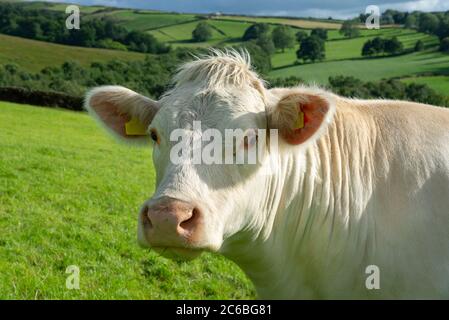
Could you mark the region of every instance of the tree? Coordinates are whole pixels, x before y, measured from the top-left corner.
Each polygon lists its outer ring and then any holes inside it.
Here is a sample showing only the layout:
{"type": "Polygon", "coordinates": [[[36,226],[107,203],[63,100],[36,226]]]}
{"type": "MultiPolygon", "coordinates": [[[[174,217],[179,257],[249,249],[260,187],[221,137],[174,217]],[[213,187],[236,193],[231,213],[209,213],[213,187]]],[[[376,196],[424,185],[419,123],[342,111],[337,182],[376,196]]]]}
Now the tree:
{"type": "Polygon", "coordinates": [[[372,56],[376,54],[378,54],[377,53],[373,46],[372,41],[373,40],[369,40],[365,42],[362,48],[362,53],[361,51],[362,56],[372,56]]]}
{"type": "Polygon", "coordinates": [[[81,29],[67,29],[65,26],[65,17],[63,13],[44,9],[25,9],[24,5],[6,4],[0,1],[0,33],[4,33],[14,35],[51,42],[88,47],[109,47],[122,50],[127,49],[151,53],[164,53],[169,51],[169,47],[159,42],[150,34],[139,31],[129,31],[122,26],[118,25],[117,21],[109,17],[105,17],[84,21],[81,29]]]}
{"type": "Polygon", "coordinates": [[[290,27],[289,27],[285,25],[279,25],[274,29],[272,33],[272,37],[274,45],[277,49],[281,49],[283,53],[284,52],[286,48],[290,48],[294,46],[295,39],[290,27]]]}
{"type": "Polygon", "coordinates": [[[379,37],[374,38],[374,39],[366,41],[362,49],[362,56],[370,56],[385,53],[390,54],[397,54],[403,51],[403,44],[399,41],[397,37],[394,37],[390,39],[383,39],[379,37]]]}
{"type": "Polygon", "coordinates": [[[445,39],[443,38],[449,37],[449,16],[444,16],[446,17],[441,18],[438,29],[437,28],[436,35],[441,39],[445,39]]]}
{"type": "Polygon", "coordinates": [[[421,32],[429,33],[434,34],[437,30],[439,26],[439,20],[437,16],[431,13],[424,13],[420,15],[418,26],[418,30],[421,32]]]}
{"type": "Polygon", "coordinates": [[[372,41],[372,45],[376,53],[380,53],[384,52],[385,46],[385,40],[379,37],[375,37],[372,41]]]}
{"type": "MultiPolygon", "coordinates": [[[[262,74],[266,74],[270,71],[272,67],[271,63],[271,59],[270,55],[255,43],[255,41],[249,41],[244,43],[242,47],[246,49],[249,53],[251,57],[251,60],[252,64],[258,72],[262,74]]],[[[241,48],[237,48],[235,49],[239,49],[241,48]]]]}
{"type": "Polygon", "coordinates": [[[261,34],[258,39],[255,40],[255,43],[267,53],[270,55],[274,54],[276,49],[272,38],[268,33],[263,33],[265,34],[261,34]]]}
{"type": "Polygon", "coordinates": [[[417,24],[417,20],[415,15],[413,14],[409,14],[406,19],[405,22],[405,28],[407,28],[411,29],[416,28],[417,24]]]}
{"type": "Polygon", "coordinates": [[[298,31],[295,35],[297,42],[299,42],[299,43],[304,39],[308,37],[308,36],[307,32],[303,31],[298,31]]]}
{"type": "Polygon", "coordinates": [[[358,18],[359,22],[363,23],[364,24],[370,15],[371,14],[368,14],[360,13],[358,18]]]}
{"type": "Polygon", "coordinates": [[[326,39],[327,41],[328,37],[327,30],[325,29],[320,28],[316,28],[311,31],[311,36],[316,36],[320,38],[325,41],[326,39]]]}
{"type": "Polygon", "coordinates": [[[383,13],[381,16],[381,23],[384,24],[393,24],[395,23],[394,19],[392,15],[388,13],[383,13]]]}
{"type": "Polygon", "coordinates": [[[192,32],[192,37],[193,41],[198,42],[204,42],[208,40],[212,37],[212,29],[209,24],[205,23],[207,22],[201,21],[203,22],[198,23],[196,27],[192,32]]]}
{"type": "Polygon", "coordinates": [[[397,37],[392,37],[394,38],[389,39],[384,42],[384,52],[388,53],[389,54],[395,54],[399,53],[403,51],[403,46],[402,42],[399,41],[397,37]]]}
{"type": "Polygon", "coordinates": [[[415,44],[414,49],[415,52],[422,51],[424,48],[424,44],[422,40],[418,40],[415,44]]]}
{"type": "Polygon", "coordinates": [[[344,21],[339,32],[339,33],[344,35],[345,37],[352,38],[356,37],[360,35],[360,32],[358,28],[357,29],[357,24],[352,20],[348,20],[344,21]]]}
{"type": "Polygon", "coordinates": [[[379,37],[375,37],[374,39],[366,41],[363,46],[362,51],[362,56],[370,56],[379,54],[384,52],[385,50],[385,40],[379,37]]]}
{"type": "Polygon", "coordinates": [[[247,41],[255,39],[258,39],[262,34],[266,34],[269,32],[269,28],[268,24],[264,23],[256,23],[247,28],[242,38],[244,40],[242,41],[247,41]]]}
{"type": "Polygon", "coordinates": [[[296,54],[298,59],[302,59],[305,62],[309,60],[313,62],[317,60],[323,60],[325,57],[325,47],[323,39],[320,38],[314,35],[312,35],[303,40],[300,44],[300,48],[297,50],[296,54]]]}
{"type": "Polygon", "coordinates": [[[447,38],[442,39],[440,43],[440,48],[439,46],[440,51],[441,51],[445,53],[449,53],[449,37],[445,37],[447,38]]]}

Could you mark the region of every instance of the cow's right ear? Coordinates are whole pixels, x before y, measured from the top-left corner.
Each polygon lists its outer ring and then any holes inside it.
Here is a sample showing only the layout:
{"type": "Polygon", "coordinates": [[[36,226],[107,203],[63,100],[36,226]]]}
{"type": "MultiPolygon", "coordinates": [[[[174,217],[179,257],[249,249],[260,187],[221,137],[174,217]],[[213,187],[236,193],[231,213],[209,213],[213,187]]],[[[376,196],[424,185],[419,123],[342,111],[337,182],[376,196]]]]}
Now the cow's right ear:
{"type": "Polygon", "coordinates": [[[270,128],[278,129],[281,137],[288,143],[292,145],[301,145],[306,143],[310,143],[316,140],[332,120],[335,110],[335,105],[332,95],[323,91],[304,88],[295,88],[293,89],[272,89],[271,94],[274,102],[270,109],[268,117],[270,128]]]}
{"type": "Polygon", "coordinates": [[[122,140],[129,142],[136,142],[146,140],[148,135],[147,129],[159,108],[158,103],[129,89],[119,86],[103,86],[92,89],[86,96],[85,103],[85,109],[96,119],[114,136],[122,140]]]}

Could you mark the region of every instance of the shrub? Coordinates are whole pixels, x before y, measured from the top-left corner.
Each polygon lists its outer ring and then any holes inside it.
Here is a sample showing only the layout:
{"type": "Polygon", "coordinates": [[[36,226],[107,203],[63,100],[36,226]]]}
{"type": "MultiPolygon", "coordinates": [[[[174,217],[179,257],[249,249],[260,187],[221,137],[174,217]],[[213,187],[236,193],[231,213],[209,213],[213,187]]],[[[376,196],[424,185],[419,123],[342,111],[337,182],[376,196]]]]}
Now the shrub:
{"type": "Polygon", "coordinates": [[[324,41],[320,38],[316,36],[312,35],[303,40],[300,44],[300,48],[297,50],[296,54],[298,59],[301,59],[306,62],[306,61],[310,60],[313,62],[317,60],[323,60],[325,57],[325,50],[324,41]]]}
{"type": "Polygon", "coordinates": [[[264,23],[257,23],[252,25],[246,29],[242,38],[243,41],[247,41],[257,39],[263,34],[267,34],[269,32],[269,28],[268,24],[264,23]]]}
{"type": "Polygon", "coordinates": [[[285,48],[291,48],[294,46],[295,40],[294,36],[290,27],[283,25],[279,25],[273,30],[272,35],[273,42],[276,48],[280,49],[284,52],[285,48]]]}
{"type": "Polygon", "coordinates": [[[328,39],[328,33],[326,29],[318,28],[316,28],[311,31],[311,36],[316,36],[320,38],[324,41],[328,39]]]}
{"type": "Polygon", "coordinates": [[[204,42],[209,40],[212,36],[212,29],[208,23],[203,21],[203,22],[198,23],[196,27],[192,32],[192,37],[193,41],[198,42],[204,42]]]}
{"type": "Polygon", "coordinates": [[[415,44],[414,49],[415,52],[422,51],[424,48],[424,44],[422,40],[418,40],[415,44]]]}
{"type": "Polygon", "coordinates": [[[449,37],[445,37],[447,38],[442,39],[440,43],[440,48],[439,46],[440,51],[441,51],[445,53],[449,53],[449,37]]]}
{"type": "Polygon", "coordinates": [[[351,20],[348,20],[344,21],[339,31],[339,33],[344,35],[346,37],[351,38],[358,37],[360,34],[360,32],[355,21],[351,20]]]}

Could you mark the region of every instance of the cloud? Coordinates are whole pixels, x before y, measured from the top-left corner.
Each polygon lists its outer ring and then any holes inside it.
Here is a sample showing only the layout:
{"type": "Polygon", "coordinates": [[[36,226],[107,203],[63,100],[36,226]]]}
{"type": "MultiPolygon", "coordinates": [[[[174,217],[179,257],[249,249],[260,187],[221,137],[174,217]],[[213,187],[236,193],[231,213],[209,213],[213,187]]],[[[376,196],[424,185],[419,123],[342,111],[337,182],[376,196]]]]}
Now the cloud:
{"type": "Polygon", "coordinates": [[[415,1],[409,1],[401,3],[386,4],[382,7],[394,9],[402,11],[445,11],[449,10],[449,0],[417,0],[415,1]]]}

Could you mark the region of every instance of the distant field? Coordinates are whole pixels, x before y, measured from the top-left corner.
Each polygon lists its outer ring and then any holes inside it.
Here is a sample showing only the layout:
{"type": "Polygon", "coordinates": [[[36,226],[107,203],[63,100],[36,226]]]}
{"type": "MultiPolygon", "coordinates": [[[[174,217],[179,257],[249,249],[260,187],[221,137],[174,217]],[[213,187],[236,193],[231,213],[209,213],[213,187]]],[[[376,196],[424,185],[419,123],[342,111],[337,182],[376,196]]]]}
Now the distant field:
{"type": "MultiPolygon", "coordinates": [[[[65,12],[66,8],[71,4],[69,3],[58,3],[44,2],[38,1],[40,2],[31,2],[27,3],[26,8],[31,9],[46,9],[56,11],[60,11],[65,12]]],[[[108,7],[100,6],[86,6],[76,5],[80,8],[80,12],[85,14],[89,14],[94,12],[100,10],[106,9],[108,7]]],[[[3,2],[12,2],[8,0],[3,2]]],[[[19,1],[14,1],[17,2],[21,2],[19,1]]]]}
{"type": "Polygon", "coordinates": [[[113,141],[101,130],[87,114],[0,102],[0,221],[0,298],[5,299],[250,299],[255,297],[254,288],[237,266],[220,256],[206,253],[197,260],[189,263],[175,263],[147,250],[139,248],[136,241],[137,213],[140,206],[154,191],[155,174],[151,162],[151,151],[149,147],[144,148],[128,147],[113,141]],[[70,265],[77,265],[80,269],[80,290],[66,290],[66,268],[70,265]]]}
{"type": "Polygon", "coordinates": [[[128,10],[121,10],[123,11],[113,12],[109,15],[117,19],[118,19],[119,23],[125,27],[130,30],[136,30],[143,31],[186,22],[191,21],[197,20],[193,14],[184,14],[162,13],[139,12],[135,12],[128,10]]]}
{"type": "Polygon", "coordinates": [[[245,31],[251,24],[243,22],[222,21],[214,20],[210,20],[206,21],[213,27],[212,33],[212,37],[209,41],[197,43],[191,41],[192,39],[192,33],[199,22],[198,21],[165,27],[149,31],[149,33],[155,36],[158,40],[169,43],[175,46],[210,46],[222,42],[228,42],[233,40],[240,41],[240,39],[243,35],[245,31]]]}
{"type": "MultiPolygon", "coordinates": [[[[351,39],[341,38],[337,38],[334,33],[328,35],[335,40],[325,42],[326,52],[326,60],[337,60],[357,58],[361,58],[361,51],[365,42],[370,39],[377,36],[388,38],[395,36],[404,44],[404,48],[407,49],[413,48],[417,40],[422,40],[426,46],[435,46],[438,42],[437,37],[417,32],[413,30],[393,28],[395,29],[381,29],[374,32],[370,30],[365,30],[371,32],[365,32],[361,34],[364,36],[351,39]]],[[[277,52],[272,58],[273,67],[276,68],[289,65],[293,63],[297,60],[296,55],[299,45],[296,45],[294,48],[286,49],[285,52],[277,52]]]]}
{"type": "Polygon", "coordinates": [[[161,28],[154,30],[148,32],[155,36],[159,40],[171,44],[175,46],[191,46],[195,47],[210,46],[227,39],[227,36],[221,33],[215,29],[212,30],[212,37],[209,41],[205,42],[192,42],[192,32],[196,27],[199,22],[194,20],[194,22],[186,23],[181,25],[177,25],[161,28]]]}
{"type": "Polygon", "coordinates": [[[423,73],[440,73],[449,74],[449,56],[438,52],[426,51],[424,52],[414,53],[400,56],[366,59],[322,62],[313,64],[300,65],[274,70],[270,72],[270,76],[277,77],[295,76],[303,78],[305,80],[325,84],[330,76],[340,75],[353,76],[363,80],[376,80],[393,77],[399,77],[423,73]]]}
{"type": "Polygon", "coordinates": [[[68,46],[16,37],[0,34],[0,63],[4,64],[9,63],[14,63],[25,68],[30,71],[39,71],[43,68],[49,66],[61,65],[64,61],[76,61],[85,66],[89,65],[96,61],[101,62],[116,59],[126,60],[124,61],[143,59],[145,55],[137,52],[126,52],[114,50],[99,49],[68,46]]]}
{"type": "Polygon", "coordinates": [[[308,29],[317,28],[334,29],[338,29],[341,27],[341,23],[337,22],[327,22],[320,20],[296,19],[280,18],[272,17],[268,18],[262,17],[235,16],[228,16],[224,15],[217,18],[220,19],[254,22],[261,22],[277,24],[284,24],[300,28],[308,29]]]}
{"type": "MultiPolygon", "coordinates": [[[[258,22],[269,23],[271,31],[279,24],[285,24],[294,27],[293,33],[302,30],[309,33],[312,28],[328,28],[328,40],[325,44],[326,48],[326,60],[315,64],[295,65],[298,44],[282,53],[279,49],[272,57],[273,70],[269,75],[277,77],[296,75],[308,80],[326,84],[328,76],[337,74],[350,75],[367,80],[373,80],[391,77],[405,77],[409,80],[422,73],[449,74],[448,65],[449,57],[435,52],[438,41],[437,37],[394,26],[383,26],[378,30],[360,29],[360,36],[349,40],[338,32],[342,21],[319,19],[264,17],[256,17],[221,15],[204,20],[193,14],[183,14],[150,10],[138,10],[97,6],[80,6],[86,19],[96,19],[105,16],[115,17],[117,23],[131,30],[140,30],[153,35],[159,40],[175,47],[201,47],[238,45],[246,29],[252,24],[258,22]],[[417,40],[423,40],[427,52],[384,58],[362,59],[361,52],[364,42],[376,36],[387,38],[395,36],[403,43],[406,50],[412,49],[417,40]],[[212,38],[206,42],[192,42],[192,32],[200,21],[205,21],[212,26],[212,38]]],[[[0,35],[0,63],[15,63],[33,71],[41,70],[44,66],[58,65],[67,60],[75,60],[86,66],[94,61],[102,61],[114,59],[130,60],[141,59],[145,56],[138,53],[99,49],[77,48],[11,37],[0,35]]],[[[440,92],[447,91],[444,87],[446,83],[439,78],[420,78],[415,80],[427,84],[440,92]]],[[[52,10],[64,11],[67,4],[33,2],[26,4],[31,8],[45,8],[52,10]]]]}

